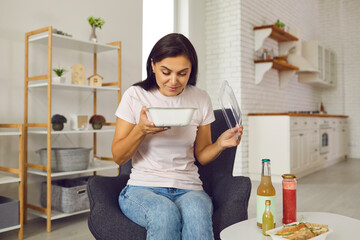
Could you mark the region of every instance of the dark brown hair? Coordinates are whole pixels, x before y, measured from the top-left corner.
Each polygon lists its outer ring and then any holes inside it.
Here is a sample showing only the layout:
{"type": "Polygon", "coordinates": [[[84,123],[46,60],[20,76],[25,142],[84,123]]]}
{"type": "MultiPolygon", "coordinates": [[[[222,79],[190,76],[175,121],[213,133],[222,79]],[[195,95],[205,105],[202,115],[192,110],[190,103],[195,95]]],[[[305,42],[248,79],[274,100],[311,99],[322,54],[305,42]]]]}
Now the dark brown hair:
{"type": "Polygon", "coordinates": [[[132,85],[137,86],[141,86],[143,89],[148,90],[158,87],[152,68],[151,59],[154,64],[168,57],[186,56],[190,60],[191,64],[191,72],[189,78],[188,85],[196,85],[198,67],[198,63],[197,56],[195,49],[189,40],[184,35],[177,33],[172,33],[163,37],[155,44],[150,53],[146,64],[147,78],[143,81],[138,82],[132,85]]]}

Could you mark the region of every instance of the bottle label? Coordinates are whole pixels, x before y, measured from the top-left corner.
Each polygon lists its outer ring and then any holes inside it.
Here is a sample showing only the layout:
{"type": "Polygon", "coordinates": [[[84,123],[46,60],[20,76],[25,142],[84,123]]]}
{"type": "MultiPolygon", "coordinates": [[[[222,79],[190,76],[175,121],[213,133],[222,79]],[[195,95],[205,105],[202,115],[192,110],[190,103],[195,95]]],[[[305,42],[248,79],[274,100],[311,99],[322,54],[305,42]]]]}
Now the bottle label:
{"type": "Polygon", "coordinates": [[[261,196],[257,195],[257,222],[262,224],[262,217],[265,210],[265,202],[266,200],[270,200],[271,201],[271,205],[270,208],[273,215],[274,223],[275,225],[276,221],[276,197],[274,196],[261,196]]]}

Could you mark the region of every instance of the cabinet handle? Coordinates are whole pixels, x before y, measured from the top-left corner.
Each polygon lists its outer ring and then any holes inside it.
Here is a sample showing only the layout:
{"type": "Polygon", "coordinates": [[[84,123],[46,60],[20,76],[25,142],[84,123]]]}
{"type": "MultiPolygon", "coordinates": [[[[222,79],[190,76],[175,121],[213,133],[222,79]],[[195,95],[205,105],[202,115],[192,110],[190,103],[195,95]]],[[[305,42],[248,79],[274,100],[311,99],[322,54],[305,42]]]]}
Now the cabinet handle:
{"type": "Polygon", "coordinates": [[[317,133],[319,131],[315,130],[314,132],[317,133]]]}
{"type": "Polygon", "coordinates": [[[297,125],[297,122],[294,122],[294,125],[297,125]]]}
{"type": "Polygon", "coordinates": [[[315,149],[315,152],[319,151],[317,150],[319,149],[315,149]]]}
{"type": "Polygon", "coordinates": [[[346,132],[346,130],[344,129],[342,129],[342,132],[346,132]]]}
{"type": "Polygon", "coordinates": [[[305,134],[300,133],[299,136],[303,136],[305,134]]]}
{"type": "Polygon", "coordinates": [[[307,122],[304,122],[305,125],[307,125],[307,122]]]}

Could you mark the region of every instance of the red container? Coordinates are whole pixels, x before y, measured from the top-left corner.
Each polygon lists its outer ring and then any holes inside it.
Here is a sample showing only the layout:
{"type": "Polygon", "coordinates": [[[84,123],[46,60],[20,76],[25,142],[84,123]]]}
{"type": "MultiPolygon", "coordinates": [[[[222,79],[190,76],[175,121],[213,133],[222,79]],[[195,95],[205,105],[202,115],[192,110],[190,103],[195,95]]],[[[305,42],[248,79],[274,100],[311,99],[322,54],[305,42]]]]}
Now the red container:
{"type": "Polygon", "coordinates": [[[292,174],[285,174],[281,176],[283,177],[283,179],[282,183],[283,189],[283,217],[282,222],[283,224],[287,224],[298,221],[297,220],[296,215],[296,189],[297,185],[296,176],[292,174]]]}

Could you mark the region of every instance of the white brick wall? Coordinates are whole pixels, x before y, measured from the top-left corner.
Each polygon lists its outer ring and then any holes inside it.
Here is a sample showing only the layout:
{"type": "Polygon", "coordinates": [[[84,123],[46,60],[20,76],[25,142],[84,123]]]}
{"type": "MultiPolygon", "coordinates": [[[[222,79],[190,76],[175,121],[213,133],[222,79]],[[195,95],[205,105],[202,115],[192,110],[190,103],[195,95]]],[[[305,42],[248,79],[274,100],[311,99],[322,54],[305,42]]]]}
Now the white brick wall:
{"type": "MultiPolygon", "coordinates": [[[[240,1],[226,0],[206,0],[205,9],[205,28],[206,62],[206,87],[212,101],[214,109],[220,108],[218,100],[219,90],[223,80],[227,80],[234,90],[236,96],[239,103],[241,102],[241,68],[240,21],[240,1]]],[[[242,159],[241,146],[236,153],[237,159],[242,159]]],[[[237,164],[241,169],[242,161],[237,161],[237,164]]]]}
{"type": "MultiPolygon", "coordinates": [[[[260,84],[254,85],[254,68],[253,59],[260,53],[255,53],[254,48],[253,27],[273,23],[278,19],[284,22],[290,27],[300,28],[301,32],[301,40],[308,40],[317,39],[326,46],[336,51],[340,60],[342,56],[339,40],[334,41],[335,45],[331,42],[325,41],[334,38],[340,39],[341,33],[331,30],[331,25],[340,22],[341,15],[337,11],[342,0],[304,0],[300,1],[294,0],[275,0],[271,1],[263,0],[242,0],[240,6],[237,1],[206,0],[206,66],[207,90],[212,97],[214,107],[218,108],[217,99],[218,90],[222,80],[227,79],[233,88],[241,106],[243,114],[243,124],[245,130],[242,141],[237,153],[234,171],[234,175],[246,175],[248,170],[248,135],[247,130],[248,124],[246,115],[251,112],[276,112],[310,110],[317,110],[321,101],[323,101],[329,113],[350,114],[344,108],[344,101],[334,101],[333,96],[336,100],[343,95],[347,85],[340,87],[343,83],[339,81],[340,86],[333,90],[322,90],[302,83],[298,83],[296,75],[288,81],[288,85],[284,88],[279,88],[279,75],[277,70],[271,70],[265,74],[264,79],[260,84]],[[327,28],[330,28],[331,37],[324,35],[324,23],[328,24],[327,28]],[[238,52],[239,46],[237,34],[240,34],[240,52],[238,52]]],[[[264,43],[263,47],[273,50],[277,53],[278,43],[268,38],[264,43]]],[[[352,5],[360,5],[354,0],[345,1],[341,4],[350,6],[352,5]]],[[[339,64],[338,75],[341,80],[343,74],[341,60],[339,64]]],[[[353,64],[353,71],[357,70],[353,64]]],[[[347,95],[345,102],[347,98],[354,99],[347,95]]],[[[355,19],[354,24],[359,21],[355,19]]],[[[355,37],[351,38],[356,41],[355,37]]]]}

